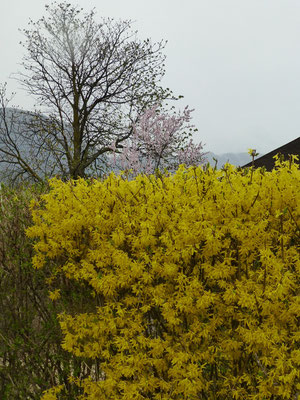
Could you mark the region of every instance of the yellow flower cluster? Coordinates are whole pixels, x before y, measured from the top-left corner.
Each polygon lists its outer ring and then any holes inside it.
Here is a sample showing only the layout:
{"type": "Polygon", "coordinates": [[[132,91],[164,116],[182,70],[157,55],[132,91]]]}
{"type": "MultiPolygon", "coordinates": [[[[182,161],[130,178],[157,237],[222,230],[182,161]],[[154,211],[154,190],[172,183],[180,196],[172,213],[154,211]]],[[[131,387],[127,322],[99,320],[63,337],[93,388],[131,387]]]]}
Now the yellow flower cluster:
{"type": "Polygon", "coordinates": [[[34,225],[28,230],[28,236],[36,238],[34,264],[37,269],[52,264],[53,275],[84,282],[89,289],[87,301],[91,295],[99,299],[99,305],[93,313],[60,314],[60,323],[64,337],[63,348],[79,357],[86,357],[100,362],[101,379],[87,378],[77,383],[83,390],[80,400],[143,400],[212,399],[265,400],[294,399],[300,391],[300,368],[299,331],[300,301],[299,292],[300,260],[299,254],[300,170],[296,163],[278,163],[272,172],[248,169],[241,170],[227,164],[221,171],[210,167],[180,168],[174,175],[157,177],[141,175],[130,181],[112,174],[104,181],[71,181],[66,183],[53,179],[49,193],[43,196],[41,203],[32,205],[34,225]]]}

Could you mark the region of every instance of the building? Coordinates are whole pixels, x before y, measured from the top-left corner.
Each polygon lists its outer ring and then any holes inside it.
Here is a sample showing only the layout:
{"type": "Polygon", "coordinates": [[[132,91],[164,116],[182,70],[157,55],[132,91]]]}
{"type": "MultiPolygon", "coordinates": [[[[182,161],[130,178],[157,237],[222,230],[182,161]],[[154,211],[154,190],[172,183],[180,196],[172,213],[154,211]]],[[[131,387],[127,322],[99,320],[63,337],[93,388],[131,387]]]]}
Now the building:
{"type": "MultiPolygon", "coordinates": [[[[300,157],[300,137],[298,137],[298,138],[272,151],[266,154],[265,155],[254,160],[254,167],[259,168],[257,167],[261,167],[265,166],[266,170],[270,171],[274,168],[275,164],[274,156],[279,153],[283,156],[285,160],[288,160],[290,155],[298,155],[299,159],[297,162],[299,163],[300,157]]],[[[249,167],[253,166],[252,161],[242,166],[245,167],[249,167]]]]}

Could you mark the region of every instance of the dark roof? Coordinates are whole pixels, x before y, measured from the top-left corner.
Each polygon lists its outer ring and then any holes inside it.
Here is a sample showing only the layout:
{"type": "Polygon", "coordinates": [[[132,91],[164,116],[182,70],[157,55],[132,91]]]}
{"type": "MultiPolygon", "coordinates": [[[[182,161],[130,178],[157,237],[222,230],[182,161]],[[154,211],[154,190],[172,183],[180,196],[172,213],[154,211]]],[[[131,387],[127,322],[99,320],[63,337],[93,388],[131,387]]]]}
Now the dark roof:
{"type": "MultiPolygon", "coordinates": [[[[299,163],[300,157],[300,137],[298,137],[298,138],[274,150],[255,160],[254,161],[254,167],[262,167],[264,166],[269,171],[273,169],[275,165],[275,161],[273,157],[277,154],[279,153],[284,156],[284,160],[288,160],[290,155],[298,155],[299,159],[297,162],[299,163]]],[[[252,165],[252,161],[243,166],[244,167],[251,167],[252,165]]]]}

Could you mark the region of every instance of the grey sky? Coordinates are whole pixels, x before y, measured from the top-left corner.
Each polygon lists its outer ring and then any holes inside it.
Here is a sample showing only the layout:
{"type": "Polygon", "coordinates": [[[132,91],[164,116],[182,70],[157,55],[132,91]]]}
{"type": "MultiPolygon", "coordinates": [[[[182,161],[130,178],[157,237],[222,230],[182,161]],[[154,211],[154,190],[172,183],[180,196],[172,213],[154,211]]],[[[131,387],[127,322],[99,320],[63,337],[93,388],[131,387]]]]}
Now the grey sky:
{"type": "MultiPolygon", "coordinates": [[[[194,140],[206,143],[205,150],[217,153],[246,151],[251,147],[263,154],[300,136],[300,0],[153,0],[149,1],[139,0],[69,0],[70,3],[81,5],[87,12],[95,6],[97,13],[96,17],[107,16],[124,19],[132,19],[141,39],[148,37],[155,41],[167,39],[166,56],[166,74],[163,84],[173,90],[174,94],[184,95],[184,99],[176,104],[179,109],[187,105],[195,109],[193,115],[193,122],[199,130],[194,140]]],[[[1,18],[0,31],[1,43],[0,82],[8,81],[8,90],[18,92],[14,103],[26,108],[32,106],[32,101],[21,92],[16,82],[9,78],[10,74],[21,68],[17,65],[22,59],[23,49],[19,44],[22,37],[17,28],[26,28],[29,18],[36,20],[45,14],[44,6],[49,1],[39,0],[0,0],[0,14],[1,18]]]]}

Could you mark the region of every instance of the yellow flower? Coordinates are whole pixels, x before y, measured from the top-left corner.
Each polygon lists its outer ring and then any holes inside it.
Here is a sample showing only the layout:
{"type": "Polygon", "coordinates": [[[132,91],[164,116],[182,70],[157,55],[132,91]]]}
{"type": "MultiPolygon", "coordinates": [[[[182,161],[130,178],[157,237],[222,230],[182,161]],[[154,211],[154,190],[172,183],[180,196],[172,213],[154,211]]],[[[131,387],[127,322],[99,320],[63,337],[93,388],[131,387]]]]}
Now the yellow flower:
{"type": "MultiPolygon", "coordinates": [[[[210,393],[213,398],[225,398],[229,393],[238,400],[275,397],[291,398],[298,391],[299,373],[298,329],[299,303],[297,293],[300,271],[297,224],[299,213],[300,170],[297,165],[282,162],[271,172],[239,170],[228,164],[222,170],[180,167],[175,174],[167,176],[138,177],[131,181],[111,175],[104,181],[86,182],[82,179],[75,182],[51,181],[51,191],[32,210],[34,225],[27,234],[36,239],[33,263],[36,268],[53,267],[53,278],[59,273],[81,285],[79,290],[86,290],[86,312],[82,313],[82,304],[73,306],[72,315],[63,312],[59,317],[63,338],[62,347],[77,357],[89,358],[91,376],[72,383],[82,388],[85,400],[146,398],[175,400],[201,397],[201,393],[210,393]],[[95,370],[101,370],[105,379],[95,379],[95,370]]],[[[57,399],[55,389],[44,395],[43,400],[57,399]]],[[[60,288],[48,293],[53,301],[60,297],[60,288]]],[[[249,155],[256,156],[256,150],[249,149],[249,155]]]]}
{"type": "Polygon", "coordinates": [[[60,298],[61,297],[60,293],[60,289],[56,289],[53,291],[49,291],[49,298],[53,301],[54,301],[60,298]]]}

